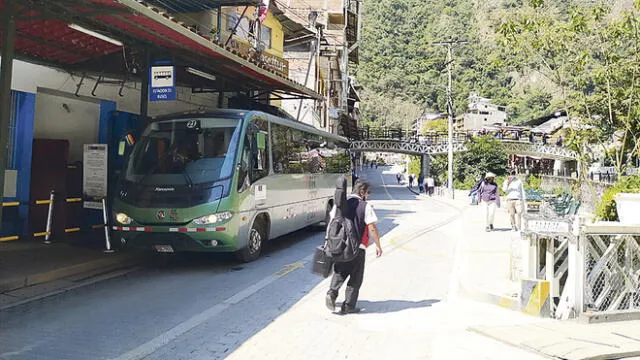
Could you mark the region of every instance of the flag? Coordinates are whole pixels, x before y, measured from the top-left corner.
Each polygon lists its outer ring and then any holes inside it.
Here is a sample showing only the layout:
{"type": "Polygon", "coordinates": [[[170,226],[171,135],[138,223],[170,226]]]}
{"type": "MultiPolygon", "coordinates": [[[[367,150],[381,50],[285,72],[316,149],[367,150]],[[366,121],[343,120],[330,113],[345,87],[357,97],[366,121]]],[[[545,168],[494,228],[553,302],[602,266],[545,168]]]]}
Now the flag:
{"type": "Polygon", "coordinates": [[[262,0],[262,4],[259,8],[258,16],[259,18],[260,23],[263,23],[267,16],[269,5],[269,0],[262,0]]]}

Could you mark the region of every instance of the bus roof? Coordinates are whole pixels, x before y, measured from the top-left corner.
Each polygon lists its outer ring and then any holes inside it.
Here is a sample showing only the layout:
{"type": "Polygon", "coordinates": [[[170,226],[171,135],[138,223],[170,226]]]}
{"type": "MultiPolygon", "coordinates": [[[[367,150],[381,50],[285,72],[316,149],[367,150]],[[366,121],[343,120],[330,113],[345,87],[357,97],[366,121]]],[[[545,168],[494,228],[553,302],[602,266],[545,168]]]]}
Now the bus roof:
{"type": "Polygon", "coordinates": [[[326,132],[316,128],[314,126],[291,119],[275,116],[264,112],[252,110],[232,109],[216,109],[218,110],[202,111],[192,111],[169,114],[153,117],[153,121],[165,121],[169,120],[187,118],[195,116],[206,117],[228,117],[240,119],[253,115],[261,116],[266,118],[270,121],[281,125],[288,126],[301,130],[328,137],[341,141],[348,142],[348,139],[342,136],[326,132]]]}

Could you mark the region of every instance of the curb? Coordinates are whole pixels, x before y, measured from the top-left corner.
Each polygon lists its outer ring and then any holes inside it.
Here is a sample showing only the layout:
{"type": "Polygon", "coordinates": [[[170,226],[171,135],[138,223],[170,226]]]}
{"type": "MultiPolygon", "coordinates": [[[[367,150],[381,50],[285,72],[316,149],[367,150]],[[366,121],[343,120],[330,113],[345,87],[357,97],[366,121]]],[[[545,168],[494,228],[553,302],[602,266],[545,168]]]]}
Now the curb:
{"type": "Polygon", "coordinates": [[[475,289],[471,289],[465,286],[459,281],[458,293],[459,295],[469,299],[481,302],[499,306],[503,308],[516,311],[521,312],[520,299],[516,297],[512,297],[504,295],[491,293],[475,289]]]}
{"type": "Polygon", "coordinates": [[[107,271],[135,265],[138,258],[136,254],[130,253],[119,254],[112,257],[90,261],[71,266],[61,268],[45,272],[10,279],[0,282],[0,293],[4,293],[40,284],[87,273],[99,270],[103,271],[107,271]]]}

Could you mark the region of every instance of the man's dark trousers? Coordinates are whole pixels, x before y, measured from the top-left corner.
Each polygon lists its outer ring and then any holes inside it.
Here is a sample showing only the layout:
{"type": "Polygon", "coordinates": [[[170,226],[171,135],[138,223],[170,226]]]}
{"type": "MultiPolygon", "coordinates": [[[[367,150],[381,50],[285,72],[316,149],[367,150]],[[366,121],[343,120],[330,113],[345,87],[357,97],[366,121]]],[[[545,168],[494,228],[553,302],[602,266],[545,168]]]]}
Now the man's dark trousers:
{"type": "Polygon", "coordinates": [[[351,308],[355,308],[358,299],[359,291],[363,281],[365,263],[366,251],[360,248],[358,254],[352,261],[344,263],[338,263],[334,264],[334,273],[328,293],[334,300],[337,296],[339,290],[348,277],[349,277],[345,294],[345,305],[351,308]]]}

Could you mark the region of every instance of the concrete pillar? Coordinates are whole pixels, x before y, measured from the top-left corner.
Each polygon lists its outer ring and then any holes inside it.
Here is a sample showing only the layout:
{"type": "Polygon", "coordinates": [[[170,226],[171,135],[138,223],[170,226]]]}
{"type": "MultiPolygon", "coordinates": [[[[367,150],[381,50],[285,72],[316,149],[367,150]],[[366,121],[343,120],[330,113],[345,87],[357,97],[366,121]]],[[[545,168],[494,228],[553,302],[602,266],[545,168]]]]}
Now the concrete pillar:
{"type": "Polygon", "coordinates": [[[3,23],[0,74],[0,192],[2,195],[0,197],[0,234],[2,230],[2,200],[4,196],[5,170],[6,168],[7,149],[11,111],[11,90],[14,54],[14,47],[16,28],[16,14],[17,2],[13,0],[5,0],[3,9],[4,15],[2,19],[3,23]]]}
{"type": "Polygon", "coordinates": [[[421,170],[424,176],[426,177],[430,172],[430,163],[431,159],[430,155],[426,154],[422,154],[424,155],[421,155],[421,170]]]}

